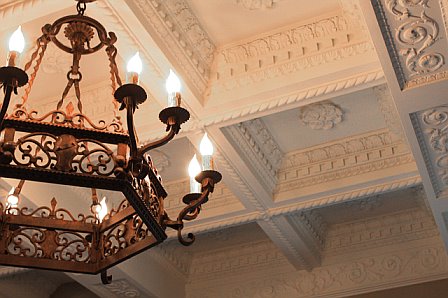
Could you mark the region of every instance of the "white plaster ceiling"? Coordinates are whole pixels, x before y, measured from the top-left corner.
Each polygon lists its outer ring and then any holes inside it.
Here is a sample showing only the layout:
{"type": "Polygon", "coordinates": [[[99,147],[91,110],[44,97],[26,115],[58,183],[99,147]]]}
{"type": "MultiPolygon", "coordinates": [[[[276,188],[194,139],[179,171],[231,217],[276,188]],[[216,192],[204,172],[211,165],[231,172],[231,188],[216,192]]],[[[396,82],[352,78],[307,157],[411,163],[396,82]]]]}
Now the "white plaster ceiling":
{"type": "Polygon", "coordinates": [[[328,225],[339,224],[377,216],[381,215],[390,214],[408,209],[421,207],[425,204],[424,201],[425,200],[423,190],[421,187],[416,187],[394,192],[364,198],[360,200],[349,201],[344,203],[312,210],[312,212],[317,212],[324,222],[328,225]]]}
{"type": "Polygon", "coordinates": [[[187,1],[203,26],[217,46],[221,46],[226,44],[285,26],[294,23],[299,23],[319,15],[333,12],[339,9],[339,0],[325,0],[315,1],[311,4],[309,0],[277,0],[273,1],[223,0],[189,0],[187,1]],[[263,8],[263,3],[267,4],[273,2],[272,7],[257,9],[248,9],[253,2],[255,8],[259,2],[263,8]]]}
{"type": "Polygon", "coordinates": [[[295,150],[303,149],[350,136],[356,135],[386,127],[385,119],[379,110],[377,100],[372,89],[368,89],[333,98],[330,100],[344,111],[342,122],[336,124],[333,128],[316,130],[302,123],[299,119],[300,109],[296,108],[261,118],[283,152],[287,153],[295,150]]]}

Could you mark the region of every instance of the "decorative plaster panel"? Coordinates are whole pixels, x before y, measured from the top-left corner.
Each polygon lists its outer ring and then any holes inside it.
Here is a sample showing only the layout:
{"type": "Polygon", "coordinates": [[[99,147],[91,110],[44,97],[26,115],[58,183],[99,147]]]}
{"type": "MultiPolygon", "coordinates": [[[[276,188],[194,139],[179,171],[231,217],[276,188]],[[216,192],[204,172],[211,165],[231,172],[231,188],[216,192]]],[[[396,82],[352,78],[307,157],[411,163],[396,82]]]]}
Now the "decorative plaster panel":
{"type": "Polygon", "coordinates": [[[446,42],[441,42],[441,40],[446,40],[446,31],[441,29],[444,23],[441,15],[439,1],[433,0],[402,1],[386,0],[371,0],[393,65],[398,82],[402,90],[435,81],[445,79],[448,74],[448,67],[446,64],[446,59],[448,52],[446,49],[446,42]]]}
{"type": "Polygon", "coordinates": [[[141,16],[141,20],[157,34],[161,43],[163,43],[163,48],[168,51],[179,64],[185,74],[188,74],[188,79],[200,93],[204,93],[209,76],[210,66],[214,58],[215,46],[191,10],[186,1],[182,0],[171,0],[167,1],[157,0],[137,0],[133,1],[127,0],[127,2],[137,15],[141,16]]]}
{"type": "Polygon", "coordinates": [[[444,278],[448,277],[448,259],[444,247],[438,240],[428,239],[427,245],[414,246],[407,243],[408,247],[402,246],[393,251],[381,252],[370,251],[370,255],[363,257],[350,257],[341,262],[320,267],[308,272],[304,270],[295,272],[285,269],[286,273],[273,275],[268,272],[257,272],[250,275],[241,275],[234,271],[232,278],[221,276],[219,281],[209,281],[206,286],[201,279],[196,278],[197,282],[187,283],[187,297],[203,298],[214,297],[255,297],[259,298],[288,297],[299,297],[346,296],[369,291],[383,289],[407,284],[444,278]]]}
{"type": "Polygon", "coordinates": [[[301,150],[289,153],[285,157],[282,166],[278,173],[278,184],[276,190],[277,194],[295,189],[300,189],[306,186],[314,185],[329,181],[332,181],[361,174],[375,171],[400,165],[414,162],[412,155],[404,142],[396,138],[387,130],[381,130],[359,136],[351,137],[329,145],[316,146],[311,149],[301,150]]]}
{"type": "Polygon", "coordinates": [[[360,252],[370,248],[383,247],[395,243],[434,237],[438,237],[438,231],[432,215],[425,210],[418,208],[393,213],[331,226],[330,225],[325,243],[325,252],[326,256],[344,253],[355,252],[360,252]]]}
{"type": "Polygon", "coordinates": [[[444,105],[413,113],[410,116],[429,175],[430,180],[435,192],[437,198],[441,196],[448,190],[448,105],[444,105]]]}
{"type": "Polygon", "coordinates": [[[206,126],[217,124],[234,119],[236,119],[250,115],[264,112],[309,99],[327,95],[328,96],[334,93],[364,85],[375,84],[375,82],[384,80],[384,73],[380,68],[372,71],[354,76],[330,82],[295,92],[270,98],[264,101],[252,102],[246,106],[238,106],[238,108],[225,111],[220,114],[218,110],[212,117],[202,120],[203,125],[206,126]]]}

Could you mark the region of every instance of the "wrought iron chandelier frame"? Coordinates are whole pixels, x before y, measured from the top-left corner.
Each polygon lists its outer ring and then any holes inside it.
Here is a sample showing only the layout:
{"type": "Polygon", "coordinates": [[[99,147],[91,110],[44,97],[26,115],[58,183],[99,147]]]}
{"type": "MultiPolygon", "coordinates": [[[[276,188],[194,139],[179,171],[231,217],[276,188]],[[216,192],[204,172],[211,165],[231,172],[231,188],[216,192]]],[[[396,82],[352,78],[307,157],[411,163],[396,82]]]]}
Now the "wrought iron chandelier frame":
{"type": "Polygon", "coordinates": [[[23,70],[12,64],[0,68],[0,80],[4,93],[4,98],[0,113],[0,165],[0,177],[18,179],[22,181],[15,191],[19,194],[24,181],[32,181],[92,188],[92,207],[98,204],[96,189],[121,191],[125,198],[116,210],[111,210],[102,222],[95,214],[74,216],[69,210],[58,208],[56,199],[52,199],[50,207],[43,206],[33,210],[0,204],[0,264],[5,265],[94,274],[102,273],[103,283],[111,282],[106,272],[108,268],[164,241],[167,237],[165,231],[167,227],[177,230],[179,241],[186,246],[194,242],[194,237],[191,233],[185,238],[182,233],[184,222],[196,219],[214,187],[222,178],[220,173],[212,169],[205,169],[195,178],[201,185],[201,193],[189,193],[182,199],[186,206],[179,214],[176,220],[170,219],[164,208],[163,202],[167,195],[148,152],[166,144],[178,134],[182,124],[189,120],[189,112],[180,106],[180,94],[175,94],[179,105],[166,108],[160,112],[159,119],[167,126],[167,135],[161,139],[144,146],[138,146],[133,117],[135,109],[147,99],[146,91],[136,83],[135,77],[129,84],[122,84],[116,62],[117,50],[114,45],[117,39],[114,33],[109,32],[97,21],[84,15],[86,4],[93,0],[78,0],[78,14],[61,18],[42,28],[42,36],[36,41],[36,49],[23,70]],[[113,119],[108,125],[104,120],[96,123],[83,114],[80,87],[81,80],[80,61],[82,56],[95,53],[105,47],[109,62],[111,84],[114,91],[115,109],[126,110],[127,132],[123,128],[117,112],[113,119]],[[50,42],[73,56],[73,63],[67,75],[68,82],[55,109],[42,116],[35,111],[27,111],[27,100],[47,47],[50,42]],[[27,84],[21,103],[15,106],[12,113],[6,116],[12,94],[27,84]],[[77,113],[73,104],[64,105],[64,101],[73,87],[77,101],[77,113]],[[70,45],[64,44],[58,36],[62,29],[70,45]],[[98,44],[91,46],[94,36],[99,40],[98,44]],[[26,72],[33,69],[29,80],[26,72]]]}

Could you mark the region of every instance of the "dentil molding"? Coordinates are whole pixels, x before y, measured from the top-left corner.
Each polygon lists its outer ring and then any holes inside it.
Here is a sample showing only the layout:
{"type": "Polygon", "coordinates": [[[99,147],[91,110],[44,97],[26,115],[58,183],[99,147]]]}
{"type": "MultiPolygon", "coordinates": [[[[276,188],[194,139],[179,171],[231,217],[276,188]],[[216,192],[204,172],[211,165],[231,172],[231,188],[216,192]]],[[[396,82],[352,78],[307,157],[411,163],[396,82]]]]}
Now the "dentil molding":
{"type": "Polygon", "coordinates": [[[316,185],[325,182],[332,181],[365,173],[372,172],[409,163],[414,163],[414,160],[406,144],[392,135],[388,130],[378,130],[380,131],[370,132],[363,135],[351,137],[339,141],[289,153],[285,155],[282,165],[278,173],[278,182],[276,190],[276,195],[296,189],[300,189],[306,186],[316,185]]]}

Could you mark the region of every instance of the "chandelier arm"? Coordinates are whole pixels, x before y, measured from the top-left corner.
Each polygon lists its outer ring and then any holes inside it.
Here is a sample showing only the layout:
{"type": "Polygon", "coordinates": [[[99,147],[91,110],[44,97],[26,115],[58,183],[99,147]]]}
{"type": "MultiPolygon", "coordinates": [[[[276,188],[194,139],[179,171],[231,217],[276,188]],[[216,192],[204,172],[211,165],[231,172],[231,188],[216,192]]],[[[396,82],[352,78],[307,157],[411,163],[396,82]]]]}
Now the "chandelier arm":
{"type": "Polygon", "coordinates": [[[10,103],[11,96],[14,88],[9,84],[7,84],[3,86],[4,88],[4,98],[0,112],[0,130],[4,129],[3,128],[3,121],[10,103]]]}
{"type": "Polygon", "coordinates": [[[207,187],[201,194],[200,197],[195,200],[191,201],[188,206],[187,206],[179,213],[178,217],[178,221],[182,221],[186,219],[189,214],[195,214],[196,209],[199,207],[208,200],[208,197],[211,192],[211,188],[207,187]]]}
{"type": "Polygon", "coordinates": [[[150,143],[139,148],[138,151],[138,156],[142,156],[149,151],[155,149],[164,145],[171,141],[175,136],[177,133],[176,134],[176,129],[172,126],[166,136],[156,141],[150,143]]]}
{"type": "Polygon", "coordinates": [[[133,116],[135,109],[135,107],[133,101],[130,97],[128,97],[124,100],[126,101],[127,117],[127,123],[128,131],[130,139],[130,153],[132,157],[137,157],[138,150],[137,147],[137,138],[135,129],[133,116]]]}

